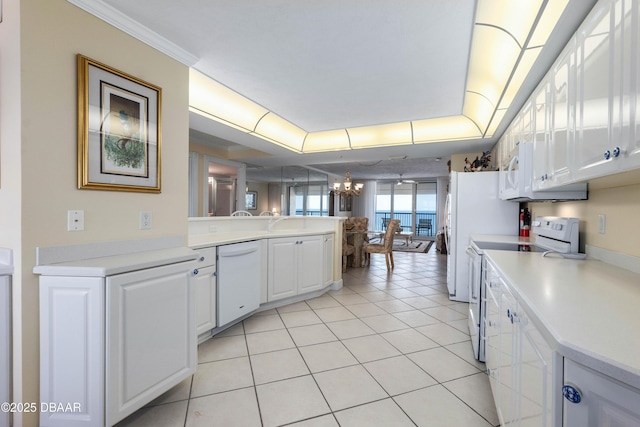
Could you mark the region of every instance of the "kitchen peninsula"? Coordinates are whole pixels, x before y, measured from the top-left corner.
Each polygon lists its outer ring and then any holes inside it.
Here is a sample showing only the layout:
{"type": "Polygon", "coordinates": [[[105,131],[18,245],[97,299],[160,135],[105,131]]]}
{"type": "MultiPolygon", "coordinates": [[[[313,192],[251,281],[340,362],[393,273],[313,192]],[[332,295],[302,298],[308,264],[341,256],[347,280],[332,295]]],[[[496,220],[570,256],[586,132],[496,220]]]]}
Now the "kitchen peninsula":
{"type": "Polygon", "coordinates": [[[223,217],[189,218],[188,246],[200,253],[196,283],[197,303],[197,326],[200,343],[221,330],[235,323],[254,311],[269,309],[319,295],[329,289],[338,289],[342,287],[341,264],[341,217],[282,216],[256,217],[223,217]],[[223,262],[231,262],[220,256],[220,249],[231,250],[241,256],[248,255],[246,250],[233,251],[232,246],[255,241],[257,258],[234,264],[233,271],[244,270],[248,278],[236,278],[236,283],[231,285],[219,275],[224,269],[223,262]],[[237,314],[233,320],[221,319],[221,310],[229,309],[228,305],[236,303],[237,314]],[[239,293],[244,295],[245,300],[232,301],[239,293]]]}

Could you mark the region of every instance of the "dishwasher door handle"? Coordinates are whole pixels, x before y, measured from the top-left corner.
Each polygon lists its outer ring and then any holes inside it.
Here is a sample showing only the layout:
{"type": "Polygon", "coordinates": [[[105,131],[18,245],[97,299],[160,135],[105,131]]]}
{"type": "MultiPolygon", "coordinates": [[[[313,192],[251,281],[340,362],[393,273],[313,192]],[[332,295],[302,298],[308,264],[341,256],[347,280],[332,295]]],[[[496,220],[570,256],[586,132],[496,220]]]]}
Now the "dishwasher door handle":
{"type": "Polygon", "coordinates": [[[221,254],[218,255],[221,257],[233,257],[240,256],[252,253],[257,251],[259,249],[255,247],[244,249],[243,249],[235,251],[225,252],[221,254]]]}

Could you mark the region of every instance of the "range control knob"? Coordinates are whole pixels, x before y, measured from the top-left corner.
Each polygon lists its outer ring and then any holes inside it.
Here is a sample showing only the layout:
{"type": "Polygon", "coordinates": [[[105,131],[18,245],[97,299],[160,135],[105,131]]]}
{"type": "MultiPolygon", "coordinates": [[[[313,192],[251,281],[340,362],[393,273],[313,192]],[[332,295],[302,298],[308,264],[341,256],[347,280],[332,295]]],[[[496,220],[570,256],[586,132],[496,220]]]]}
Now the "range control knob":
{"type": "Polygon", "coordinates": [[[569,401],[576,404],[580,403],[582,399],[580,390],[572,385],[568,384],[567,384],[563,386],[562,391],[564,397],[569,401]]]}

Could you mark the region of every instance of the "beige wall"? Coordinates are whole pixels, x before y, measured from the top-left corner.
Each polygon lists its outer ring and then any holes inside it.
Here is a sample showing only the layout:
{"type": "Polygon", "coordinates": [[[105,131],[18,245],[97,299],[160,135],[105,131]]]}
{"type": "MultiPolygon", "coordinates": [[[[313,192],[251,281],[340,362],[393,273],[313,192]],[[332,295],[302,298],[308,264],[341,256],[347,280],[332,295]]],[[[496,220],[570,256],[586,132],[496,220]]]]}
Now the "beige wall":
{"type": "MultiPolygon", "coordinates": [[[[38,277],[31,273],[35,260],[35,247],[51,246],[174,235],[186,236],[188,205],[188,68],[77,8],[64,0],[29,1],[5,0],[4,21],[0,26],[3,86],[1,91],[2,131],[1,151],[2,183],[0,198],[3,214],[0,219],[0,245],[16,250],[17,273],[14,277],[14,339],[20,351],[14,363],[14,401],[37,402],[39,393],[38,277]],[[78,190],[76,186],[77,157],[76,152],[77,92],[76,53],[90,57],[162,88],[162,194],[155,194],[78,190]],[[69,232],[65,229],[68,209],[85,210],[85,232],[69,232]],[[142,231],[138,229],[138,217],[141,210],[153,212],[153,229],[142,231]],[[5,40],[5,27],[14,28],[20,19],[20,39],[5,40]],[[16,59],[15,47],[19,45],[19,62],[6,63],[7,54],[16,59]],[[5,123],[10,123],[10,129],[4,130],[5,123]]],[[[37,426],[37,415],[24,414],[22,421],[25,426],[37,426]]]]}
{"type": "Polygon", "coordinates": [[[625,180],[606,179],[596,180],[590,183],[588,200],[584,201],[562,202],[555,203],[547,202],[528,203],[533,216],[547,215],[576,217],[580,219],[580,230],[581,252],[586,244],[640,258],[640,224],[638,217],[640,210],[640,178],[627,174],[625,180]],[[605,215],[606,227],[604,235],[598,232],[598,215],[605,215]]]}

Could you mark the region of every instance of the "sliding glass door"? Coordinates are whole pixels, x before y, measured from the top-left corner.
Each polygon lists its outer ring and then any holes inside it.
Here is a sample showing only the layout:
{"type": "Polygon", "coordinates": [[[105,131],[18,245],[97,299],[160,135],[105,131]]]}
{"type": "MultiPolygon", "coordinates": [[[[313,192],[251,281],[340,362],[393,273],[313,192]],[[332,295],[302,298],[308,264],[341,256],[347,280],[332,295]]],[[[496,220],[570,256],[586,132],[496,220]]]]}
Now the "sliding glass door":
{"type": "Polygon", "coordinates": [[[386,229],[386,225],[391,218],[400,220],[401,232],[410,233],[417,237],[433,237],[437,229],[436,218],[436,182],[420,182],[416,183],[406,182],[379,182],[377,186],[375,214],[373,229],[382,231],[386,229]]]}

